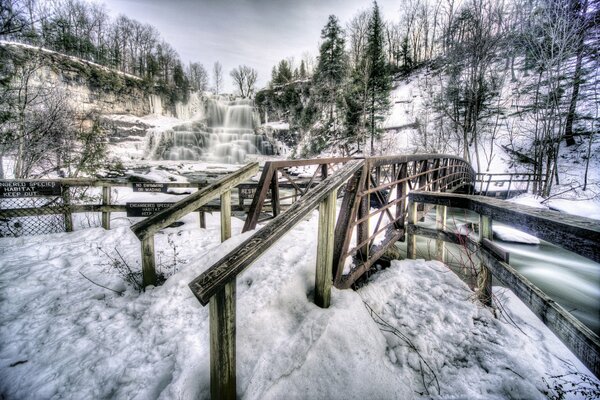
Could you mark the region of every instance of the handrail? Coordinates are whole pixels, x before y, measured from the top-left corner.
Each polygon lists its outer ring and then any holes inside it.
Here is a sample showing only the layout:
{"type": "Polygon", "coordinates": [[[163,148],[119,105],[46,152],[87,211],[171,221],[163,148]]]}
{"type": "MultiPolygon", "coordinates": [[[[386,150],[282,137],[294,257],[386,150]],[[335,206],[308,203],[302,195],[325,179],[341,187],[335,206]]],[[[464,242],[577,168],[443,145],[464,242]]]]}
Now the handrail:
{"type": "Polygon", "coordinates": [[[236,397],[236,333],[235,323],[236,307],[236,277],[287,232],[318,206],[319,210],[319,226],[315,286],[315,304],[327,308],[330,302],[334,232],[337,190],[359,170],[364,166],[364,160],[352,160],[334,174],[324,180],[283,213],[276,217],[195,279],[189,285],[190,289],[203,306],[209,305],[210,357],[210,381],[211,399],[232,399],[236,397]]]}
{"type": "Polygon", "coordinates": [[[228,254],[196,278],[189,284],[190,288],[202,305],[206,306],[209,302],[210,298],[229,281],[233,279],[261,255],[265,251],[307,215],[317,207],[330,192],[336,190],[341,186],[357,171],[364,166],[364,160],[352,160],[334,175],[330,176],[296,202],[288,209],[259,230],[228,254]]]}
{"type": "Polygon", "coordinates": [[[434,204],[443,210],[447,207],[466,209],[476,212],[480,215],[480,240],[478,244],[468,237],[459,240],[456,236],[443,230],[445,224],[438,224],[437,230],[416,225],[416,218],[412,217],[407,228],[408,238],[407,258],[415,258],[414,236],[418,235],[438,240],[438,249],[442,241],[465,245],[471,250],[477,251],[483,261],[481,274],[483,278],[479,283],[480,300],[491,305],[491,275],[496,277],[515,293],[561,340],[596,376],[600,376],[600,338],[521,274],[509,265],[508,253],[494,251],[492,239],[492,221],[502,222],[524,231],[600,263],[600,223],[596,220],[508,202],[488,197],[443,193],[412,192],[409,196],[409,209],[414,213],[417,203],[434,204]]]}
{"type": "Polygon", "coordinates": [[[140,240],[152,235],[191,212],[196,210],[221,194],[231,189],[240,183],[255,175],[258,171],[258,162],[249,164],[230,174],[225,176],[220,179],[177,202],[171,207],[163,210],[131,226],[131,229],[140,240]]]}
{"type": "Polygon", "coordinates": [[[600,262],[600,222],[588,218],[556,212],[556,211],[541,209],[488,197],[443,193],[412,192],[409,196],[414,202],[432,204],[472,210],[480,214],[489,215],[493,220],[508,224],[528,233],[586,257],[596,262],[600,262]]]}
{"type": "MultiPolygon", "coordinates": [[[[243,181],[258,173],[258,163],[250,163],[235,172],[228,175],[203,188],[181,200],[175,203],[169,208],[165,209],[130,227],[133,232],[141,241],[142,265],[142,281],[143,287],[150,285],[155,285],[157,280],[155,268],[154,243],[154,234],[164,228],[191,212],[196,211],[201,207],[216,197],[226,195],[226,199],[221,201],[221,214],[229,214],[231,209],[230,198],[230,193],[231,189],[243,181]]],[[[227,220],[223,223],[229,223],[227,220]]]]}

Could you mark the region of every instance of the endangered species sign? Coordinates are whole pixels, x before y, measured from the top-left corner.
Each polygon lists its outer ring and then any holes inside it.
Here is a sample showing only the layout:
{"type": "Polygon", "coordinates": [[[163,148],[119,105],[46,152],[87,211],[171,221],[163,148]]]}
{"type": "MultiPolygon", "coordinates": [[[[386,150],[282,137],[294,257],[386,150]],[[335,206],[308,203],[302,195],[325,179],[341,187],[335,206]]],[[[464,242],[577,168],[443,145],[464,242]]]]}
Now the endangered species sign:
{"type": "Polygon", "coordinates": [[[127,202],[126,207],[127,217],[146,217],[151,216],[167,208],[171,207],[175,203],[169,202],[156,203],[142,202],[138,203],[130,202],[132,203],[127,202]]]}
{"type": "Polygon", "coordinates": [[[167,184],[161,183],[148,183],[144,182],[142,183],[133,183],[132,185],[134,193],[135,192],[167,192],[167,184]]]}
{"type": "Polygon", "coordinates": [[[56,196],[62,195],[62,185],[57,181],[0,181],[0,198],[14,198],[33,197],[56,196]]]}

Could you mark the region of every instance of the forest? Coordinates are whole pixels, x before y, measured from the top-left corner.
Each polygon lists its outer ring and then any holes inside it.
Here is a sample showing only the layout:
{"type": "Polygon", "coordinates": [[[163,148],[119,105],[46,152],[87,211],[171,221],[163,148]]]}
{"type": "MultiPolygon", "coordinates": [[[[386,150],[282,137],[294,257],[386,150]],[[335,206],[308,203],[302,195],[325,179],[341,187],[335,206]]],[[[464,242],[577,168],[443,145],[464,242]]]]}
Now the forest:
{"type": "MultiPolygon", "coordinates": [[[[331,149],[339,149],[343,154],[375,153],[374,144],[384,133],[382,125],[393,104],[390,95],[400,80],[418,76],[424,79],[425,105],[416,123],[416,151],[459,154],[471,162],[477,171],[489,171],[497,139],[509,137],[502,144],[504,151],[539,177],[536,192],[547,196],[557,181],[562,146],[587,146],[587,152],[581,157],[587,168],[598,128],[600,15],[598,0],[465,0],[409,0],[398,12],[397,19],[386,21],[376,2],[344,23],[332,14],[323,28],[316,56],[305,54],[299,64],[293,57],[283,59],[273,67],[271,79],[267,87],[256,92],[257,70],[243,64],[229,72],[238,96],[254,98],[256,106],[274,118],[287,122],[301,143],[300,150],[293,156],[312,156],[331,149]]],[[[30,0],[2,0],[0,4],[0,39],[38,46],[114,69],[135,77],[148,93],[160,93],[172,102],[186,101],[191,91],[223,93],[223,67],[217,60],[209,72],[201,62],[183,63],[174,48],[162,38],[156,28],[123,15],[112,19],[104,5],[77,0],[46,2],[30,0]]],[[[57,117],[55,125],[39,124],[26,129],[24,121],[55,120],[31,111],[43,102],[46,109],[66,112],[67,102],[49,88],[23,99],[18,89],[26,86],[37,66],[6,62],[2,69],[2,130],[4,134],[0,149],[0,156],[8,152],[25,154],[21,147],[28,137],[48,137],[60,127],[62,133],[69,122],[57,117]],[[36,136],[27,132],[37,129],[46,132],[36,136]],[[30,112],[34,118],[24,118],[30,112]]],[[[96,168],[99,150],[91,148],[89,155],[82,155],[70,173],[96,168]]],[[[88,141],[100,132],[88,130],[71,141],[88,141]]],[[[20,178],[30,175],[24,161],[15,171],[20,178]]],[[[100,79],[101,86],[113,85],[114,80],[100,79]]]]}
{"type": "Polygon", "coordinates": [[[309,138],[302,155],[316,154],[328,147],[374,153],[373,142],[383,134],[382,123],[389,111],[392,82],[418,75],[425,77],[426,104],[417,124],[417,149],[421,151],[459,154],[471,162],[478,171],[489,170],[495,141],[502,135],[509,137],[503,149],[540,178],[536,192],[547,196],[558,176],[561,146],[585,145],[588,149],[581,162],[589,162],[593,141],[598,129],[600,16],[598,3],[585,0],[515,0],[498,2],[490,0],[411,0],[401,9],[398,23],[383,20],[376,2],[371,9],[358,12],[352,19],[344,24],[332,15],[320,35],[322,40],[317,59],[302,57],[299,67],[293,58],[283,59],[273,69],[270,87],[257,94],[257,105],[290,122],[290,128],[309,138]]]}

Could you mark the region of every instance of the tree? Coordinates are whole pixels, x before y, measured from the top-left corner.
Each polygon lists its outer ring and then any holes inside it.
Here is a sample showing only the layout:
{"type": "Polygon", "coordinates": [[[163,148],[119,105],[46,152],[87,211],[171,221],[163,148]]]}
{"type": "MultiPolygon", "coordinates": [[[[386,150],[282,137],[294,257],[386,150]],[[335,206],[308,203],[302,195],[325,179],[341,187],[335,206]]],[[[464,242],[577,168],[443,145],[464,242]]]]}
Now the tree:
{"type": "Polygon", "coordinates": [[[242,98],[247,98],[253,95],[257,78],[257,71],[245,65],[233,69],[230,74],[239,93],[242,98]]]}
{"type": "Polygon", "coordinates": [[[345,80],[347,72],[347,57],[344,47],[345,43],[344,38],[344,33],[339,24],[337,19],[334,15],[330,15],[327,23],[320,34],[323,41],[321,45],[316,69],[313,78],[314,95],[322,110],[323,116],[326,121],[326,131],[329,136],[338,134],[339,121],[341,116],[338,116],[338,105],[343,99],[343,84],[345,80]]]}
{"type": "Polygon", "coordinates": [[[369,28],[369,33],[365,55],[363,62],[366,66],[365,70],[368,71],[366,83],[366,91],[368,95],[368,101],[366,106],[366,110],[369,116],[369,126],[371,141],[371,154],[374,154],[374,138],[379,134],[378,123],[383,120],[384,116],[389,110],[390,106],[389,96],[391,91],[391,79],[386,60],[385,55],[383,32],[383,23],[380,16],[378,5],[374,1],[369,28]]]}
{"type": "Polygon", "coordinates": [[[578,28],[576,33],[578,37],[578,41],[576,49],[576,62],[572,85],[573,87],[568,112],[566,118],[564,138],[567,146],[575,145],[575,141],[573,133],[573,126],[576,116],[576,110],[580,87],[583,76],[583,70],[582,66],[586,45],[585,45],[587,33],[593,22],[592,20],[587,18],[588,0],[572,0],[572,11],[573,9],[572,23],[578,28]]]}
{"type": "Polygon", "coordinates": [[[60,171],[71,175],[95,166],[103,159],[106,142],[102,138],[97,123],[94,130],[90,131],[84,128],[82,123],[78,129],[74,111],[71,106],[69,97],[65,91],[47,82],[40,82],[39,78],[41,62],[35,57],[30,60],[12,64],[12,78],[9,84],[3,86],[0,95],[4,107],[0,121],[0,161],[7,153],[15,159],[14,174],[15,178],[26,178],[43,175],[53,171],[60,171]]]}
{"type": "Polygon", "coordinates": [[[189,64],[188,68],[187,73],[191,88],[196,91],[203,92],[207,89],[208,85],[208,74],[204,66],[200,63],[195,62],[189,64]]]}
{"type": "Polygon", "coordinates": [[[220,62],[216,61],[213,66],[213,72],[214,90],[216,95],[220,94],[221,89],[222,91],[223,77],[222,66],[220,62]]]}

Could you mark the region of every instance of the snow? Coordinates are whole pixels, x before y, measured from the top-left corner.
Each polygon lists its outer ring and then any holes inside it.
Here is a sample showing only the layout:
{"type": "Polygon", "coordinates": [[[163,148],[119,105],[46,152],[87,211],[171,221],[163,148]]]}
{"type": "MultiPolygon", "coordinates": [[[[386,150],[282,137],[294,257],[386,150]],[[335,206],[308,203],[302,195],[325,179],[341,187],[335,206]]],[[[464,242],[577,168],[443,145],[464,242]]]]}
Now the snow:
{"type": "Polygon", "coordinates": [[[37,51],[42,52],[48,54],[56,55],[79,63],[88,65],[98,69],[117,74],[128,78],[133,79],[140,81],[143,79],[138,76],[130,74],[114,69],[109,68],[96,63],[73,56],[69,56],[46,48],[40,47],[18,42],[10,41],[0,40],[0,46],[9,46],[20,47],[25,49],[37,51]]]}
{"type": "MultiPolygon", "coordinates": [[[[237,278],[237,350],[238,396],[247,399],[318,398],[364,399],[369,398],[542,398],[549,376],[576,370],[590,374],[558,340],[507,291],[494,289],[520,330],[477,305],[469,288],[442,264],[423,260],[394,262],[358,291],[333,289],[330,309],[319,309],[313,302],[317,212],[304,221],[237,278]],[[378,315],[373,316],[365,303],[378,315]],[[440,388],[432,380],[435,374],[440,388]]],[[[103,251],[115,257],[115,248],[134,269],[139,270],[139,242],[123,220],[111,232],[98,228],[54,235],[0,239],[0,343],[0,392],[7,398],[195,399],[209,397],[209,362],[208,309],[200,306],[187,286],[190,281],[252,233],[239,235],[243,222],[232,220],[234,238],[219,244],[219,215],[207,215],[207,229],[199,229],[196,212],[185,217],[182,228],[169,228],[156,235],[155,242],[163,272],[170,276],[163,285],[139,294],[124,282],[103,251]],[[124,295],[93,284],[84,277],[124,295]]]]}
{"type": "Polygon", "coordinates": [[[531,235],[510,227],[496,224],[493,224],[492,228],[495,239],[498,239],[502,241],[529,244],[540,244],[540,240],[534,236],[531,235]]]}

